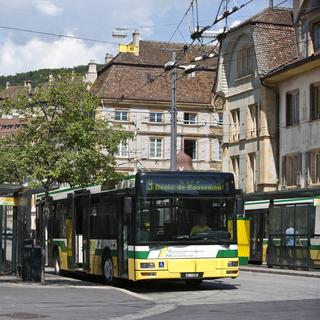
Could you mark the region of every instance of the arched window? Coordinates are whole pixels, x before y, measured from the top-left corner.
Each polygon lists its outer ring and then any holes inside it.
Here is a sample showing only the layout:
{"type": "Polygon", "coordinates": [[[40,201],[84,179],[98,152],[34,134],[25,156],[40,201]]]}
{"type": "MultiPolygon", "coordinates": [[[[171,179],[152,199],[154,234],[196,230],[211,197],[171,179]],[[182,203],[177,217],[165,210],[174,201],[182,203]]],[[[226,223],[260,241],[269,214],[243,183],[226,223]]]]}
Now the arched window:
{"type": "Polygon", "coordinates": [[[253,73],[253,47],[251,46],[244,46],[238,51],[237,56],[237,70],[238,76],[239,78],[253,73]]]}

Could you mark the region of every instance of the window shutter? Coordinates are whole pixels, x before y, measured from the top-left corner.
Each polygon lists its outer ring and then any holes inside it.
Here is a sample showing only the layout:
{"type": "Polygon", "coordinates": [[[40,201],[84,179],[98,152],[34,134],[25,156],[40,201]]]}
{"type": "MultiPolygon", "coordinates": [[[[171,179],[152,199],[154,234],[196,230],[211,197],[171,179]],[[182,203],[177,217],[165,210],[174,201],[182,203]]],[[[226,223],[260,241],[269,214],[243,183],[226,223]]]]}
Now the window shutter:
{"type": "Polygon", "coordinates": [[[298,164],[297,165],[298,170],[297,171],[297,183],[295,184],[299,185],[302,185],[302,171],[303,173],[302,166],[302,153],[301,153],[297,155],[298,164]]]}
{"type": "Polygon", "coordinates": [[[291,125],[291,106],[290,95],[288,92],[286,95],[286,124],[287,126],[291,125]]]}
{"type": "Polygon", "coordinates": [[[295,120],[294,123],[299,123],[300,121],[300,91],[298,90],[295,95],[295,105],[294,116],[295,120]]]}
{"type": "Polygon", "coordinates": [[[286,158],[284,155],[282,158],[282,185],[285,186],[286,184],[286,158]]]}
{"type": "Polygon", "coordinates": [[[315,87],[312,85],[310,85],[310,120],[314,120],[315,118],[315,87]]]}
{"type": "Polygon", "coordinates": [[[305,184],[308,185],[310,184],[310,152],[306,152],[305,155],[305,184]]]}
{"type": "Polygon", "coordinates": [[[214,139],[212,140],[213,144],[213,159],[214,161],[218,161],[219,159],[219,141],[218,139],[214,139]]]}

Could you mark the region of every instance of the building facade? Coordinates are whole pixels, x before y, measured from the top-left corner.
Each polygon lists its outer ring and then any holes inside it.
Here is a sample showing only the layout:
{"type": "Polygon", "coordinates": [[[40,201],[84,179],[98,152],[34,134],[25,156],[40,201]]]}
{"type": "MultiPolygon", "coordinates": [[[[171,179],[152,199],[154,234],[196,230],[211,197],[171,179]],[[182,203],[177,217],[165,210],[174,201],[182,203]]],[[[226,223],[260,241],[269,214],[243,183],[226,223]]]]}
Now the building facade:
{"type": "Polygon", "coordinates": [[[279,141],[280,151],[279,155],[280,171],[280,189],[288,189],[314,187],[320,184],[320,65],[320,7],[315,7],[315,1],[296,1],[294,9],[295,15],[294,17],[296,29],[297,43],[297,57],[290,63],[285,65],[269,74],[264,81],[265,85],[273,86],[279,97],[280,124],[279,137],[279,141]]]}
{"type": "Polygon", "coordinates": [[[215,93],[225,101],[225,108],[223,120],[223,159],[222,170],[234,172],[237,186],[247,193],[258,191],[260,192],[273,191],[278,188],[278,135],[277,96],[273,90],[263,85],[261,78],[273,69],[293,59],[295,55],[294,46],[294,30],[292,20],[292,11],[288,9],[268,8],[220,36],[221,45],[218,72],[215,88],[215,93]]]}
{"type": "MultiPolygon", "coordinates": [[[[171,73],[164,70],[164,65],[171,60],[172,51],[177,52],[177,64],[182,65],[188,63],[197,52],[189,51],[185,54],[183,45],[139,40],[139,34],[134,33],[134,42],[139,49],[135,55],[130,53],[120,53],[110,61],[98,72],[98,76],[90,91],[100,98],[100,104],[96,116],[104,118],[116,125],[121,125],[123,129],[132,132],[134,136],[133,140],[123,142],[118,146],[117,161],[117,170],[124,172],[134,172],[138,170],[168,170],[170,166],[171,134],[171,110],[172,98],[171,73]]],[[[216,66],[212,67],[217,61],[211,61],[194,74],[186,75],[183,70],[177,69],[176,95],[177,107],[177,152],[182,150],[192,158],[194,170],[221,170],[222,109],[218,107],[214,108],[211,103],[211,92],[216,72],[216,66]]]]}

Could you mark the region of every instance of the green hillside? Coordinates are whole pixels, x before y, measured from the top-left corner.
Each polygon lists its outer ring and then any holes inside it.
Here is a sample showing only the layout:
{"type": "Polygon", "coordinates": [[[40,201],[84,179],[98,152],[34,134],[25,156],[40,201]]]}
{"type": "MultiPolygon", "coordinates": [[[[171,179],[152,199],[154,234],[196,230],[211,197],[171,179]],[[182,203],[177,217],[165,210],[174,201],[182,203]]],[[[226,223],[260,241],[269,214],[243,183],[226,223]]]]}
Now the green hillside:
{"type": "MultiPolygon", "coordinates": [[[[88,65],[81,65],[71,68],[46,69],[42,69],[23,73],[18,73],[15,75],[4,76],[0,76],[0,91],[4,90],[8,81],[12,85],[22,85],[25,80],[31,80],[32,84],[32,87],[42,86],[44,83],[48,81],[49,76],[50,72],[54,77],[62,73],[75,71],[73,72],[83,75],[88,71],[88,65]]],[[[104,65],[97,65],[97,69],[99,69],[104,65]]]]}

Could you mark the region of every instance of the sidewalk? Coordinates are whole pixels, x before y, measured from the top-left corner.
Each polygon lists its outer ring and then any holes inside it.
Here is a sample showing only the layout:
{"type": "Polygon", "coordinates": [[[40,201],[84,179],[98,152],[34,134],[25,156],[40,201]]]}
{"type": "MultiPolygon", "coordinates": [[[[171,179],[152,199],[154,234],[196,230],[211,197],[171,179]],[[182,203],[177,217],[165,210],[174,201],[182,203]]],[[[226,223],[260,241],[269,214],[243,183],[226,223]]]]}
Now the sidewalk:
{"type": "Polygon", "coordinates": [[[22,281],[22,280],[19,276],[15,275],[5,274],[0,274],[0,287],[2,283],[17,285],[15,284],[26,284],[36,286],[77,286],[92,286],[92,287],[101,285],[101,282],[100,284],[93,281],[92,282],[88,281],[86,281],[80,278],[70,277],[65,277],[53,274],[50,267],[49,270],[46,270],[45,277],[45,283],[43,284],[40,282],[22,281]]]}
{"type": "Polygon", "coordinates": [[[303,270],[298,270],[288,269],[276,267],[268,268],[267,265],[242,265],[244,266],[240,266],[240,272],[244,271],[245,272],[256,272],[274,274],[286,275],[297,276],[311,277],[320,278],[320,270],[309,270],[311,271],[303,270]]]}

